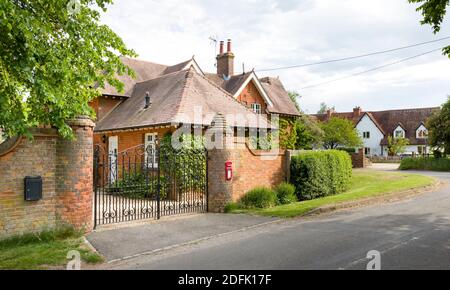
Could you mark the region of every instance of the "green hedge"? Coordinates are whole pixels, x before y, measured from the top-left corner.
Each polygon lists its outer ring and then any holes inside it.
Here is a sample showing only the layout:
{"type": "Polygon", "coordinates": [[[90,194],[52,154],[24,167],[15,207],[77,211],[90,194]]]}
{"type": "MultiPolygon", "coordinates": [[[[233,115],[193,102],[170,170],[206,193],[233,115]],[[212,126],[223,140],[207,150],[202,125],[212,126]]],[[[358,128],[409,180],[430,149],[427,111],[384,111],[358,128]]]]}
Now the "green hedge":
{"type": "Polygon", "coordinates": [[[291,182],[296,188],[296,194],[300,200],[309,200],[321,197],[338,194],[347,190],[351,181],[352,173],[352,162],[349,154],[343,151],[335,150],[317,151],[306,152],[292,158],[291,167],[291,182]]]}
{"type": "Polygon", "coordinates": [[[240,199],[239,203],[242,208],[268,208],[277,205],[277,195],[272,189],[265,187],[258,187],[248,192],[240,199]]]}
{"type": "Polygon", "coordinates": [[[280,184],[274,189],[277,196],[278,202],[278,204],[282,205],[289,204],[296,202],[297,202],[297,197],[295,193],[296,190],[294,185],[284,182],[280,184]]]}
{"type": "Polygon", "coordinates": [[[450,172],[450,158],[435,158],[431,157],[429,158],[406,158],[402,160],[400,167],[401,170],[422,170],[439,171],[450,172]]]}

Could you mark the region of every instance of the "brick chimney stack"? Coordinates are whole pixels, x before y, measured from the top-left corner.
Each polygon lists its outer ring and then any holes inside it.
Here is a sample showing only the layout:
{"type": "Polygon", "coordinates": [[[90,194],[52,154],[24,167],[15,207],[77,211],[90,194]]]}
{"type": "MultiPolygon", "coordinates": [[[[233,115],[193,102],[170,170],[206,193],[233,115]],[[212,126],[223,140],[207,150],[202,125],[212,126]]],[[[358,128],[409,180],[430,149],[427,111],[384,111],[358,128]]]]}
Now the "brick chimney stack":
{"type": "Polygon", "coordinates": [[[357,106],[359,107],[355,107],[353,110],[353,118],[356,122],[357,121],[361,118],[362,114],[363,111],[362,111],[361,107],[357,106]]]}
{"type": "Polygon", "coordinates": [[[231,45],[231,40],[229,39],[227,43],[227,52],[224,52],[224,43],[222,40],[220,43],[220,52],[218,56],[217,57],[217,74],[221,76],[229,77],[234,75],[234,60],[235,56],[232,52],[231,45]]]}
{"type": "Polygon", "coordinates": [[[335,110],[333,109],[328,109],[327,112],[327,118],[330,119],[333,115],[335,112],[335,110]]]}

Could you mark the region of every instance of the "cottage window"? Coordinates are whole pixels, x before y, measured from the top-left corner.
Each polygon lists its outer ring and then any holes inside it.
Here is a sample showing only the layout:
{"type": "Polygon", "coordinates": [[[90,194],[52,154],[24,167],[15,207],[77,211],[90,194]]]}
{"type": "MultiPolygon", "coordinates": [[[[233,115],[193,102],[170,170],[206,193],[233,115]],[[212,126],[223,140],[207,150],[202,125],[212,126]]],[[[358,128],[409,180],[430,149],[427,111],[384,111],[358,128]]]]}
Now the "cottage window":
{"type": "Polygon", "coordinates": [[[251,107],[254,113],[259,114],[261,114],[261,105],[257,103],[253,103],[251,107]]]}
{"type": "Polygon", "coordinates": [[[426,130],[419,130],[417,136],[418,139],[424,139],[428,137],[428,131],[426,130]]]}
{"type": "Polygon", "coordinates": [[[398,139],[399,138],[405,138],[405,132],[402,130],[396,130],[394,136],[394,137],[398,139]]]}
{"type": "Polygon", "coordinates": [[[366,155],[370,155],[371,153],[371,148],[364,148],[365,154],[366,155]]]}
{"type": "Polygon", "coordinates": [[[366,139],[370,139],[370,132],[363,132],[363,138],[366,139]]]}
{"type": "Polygon", "coordinates": [[[156,145],[157,137],[157,133],[147,133],[149,134],[145,134],[145,145],[144,143],[145,149],[145,163],[147,168],[156,168],[158,167],[157,158],[156,145]]]}

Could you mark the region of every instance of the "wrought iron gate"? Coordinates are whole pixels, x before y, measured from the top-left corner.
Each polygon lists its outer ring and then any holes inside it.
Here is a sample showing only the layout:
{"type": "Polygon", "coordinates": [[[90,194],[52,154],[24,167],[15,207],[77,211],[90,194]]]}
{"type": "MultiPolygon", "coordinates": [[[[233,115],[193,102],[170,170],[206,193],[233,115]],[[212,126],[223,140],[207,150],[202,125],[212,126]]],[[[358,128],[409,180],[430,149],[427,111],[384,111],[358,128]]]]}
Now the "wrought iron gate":
{"type": "Polygon", "coordinates": [[[96,146],[94,154],[94,189],[95,193],[94,204],[95,227],[101,225],[147,219],[159,219],[163,216],[196,212],[207,212],[207,150],[193,150],[185,151],[167,150],[160,148],[140,146],[124,152],[106,152],[102,147],[96,146]]]}

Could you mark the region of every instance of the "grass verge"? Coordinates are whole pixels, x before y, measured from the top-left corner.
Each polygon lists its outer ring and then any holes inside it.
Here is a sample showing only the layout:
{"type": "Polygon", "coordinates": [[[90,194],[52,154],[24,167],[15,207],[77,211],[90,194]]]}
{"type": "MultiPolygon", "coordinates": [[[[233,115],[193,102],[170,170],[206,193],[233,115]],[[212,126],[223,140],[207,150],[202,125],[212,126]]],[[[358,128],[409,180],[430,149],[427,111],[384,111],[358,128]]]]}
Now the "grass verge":
{"type": "Polygon", "coordinates": [[[300,216],[319,208],[325,206],[372,197],[375,197],[384,195],[432,185],[436,181],[433,178],[421,175],[400,173],[382,172],[363,170],[355,170],[352,179],[350,187],[345,193],[337,195],[322,198],[263,209],[240,209],[236,206],[229,206],[229,212],[232,213],[254,214],[273,217],[290,218],[300,216]]]}
{"type": "Polygon", "coordinates": [[[62,268],[68,263],[67,255],[69,251],[76,250],[81,254],[82,261],[86,263],[93,264],[102,262],[103,258],[96,253],[92,252],[89,248],[84,245],[82,235],[70,228],[65,228],[52,231],[47,231],[37,234],[27,234],[22,236],[18,236],[7,239],[0,242],[0,270],[26,270],[24,269],[33,270],[57,268],[62,268]]]}

